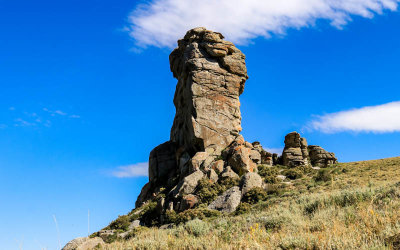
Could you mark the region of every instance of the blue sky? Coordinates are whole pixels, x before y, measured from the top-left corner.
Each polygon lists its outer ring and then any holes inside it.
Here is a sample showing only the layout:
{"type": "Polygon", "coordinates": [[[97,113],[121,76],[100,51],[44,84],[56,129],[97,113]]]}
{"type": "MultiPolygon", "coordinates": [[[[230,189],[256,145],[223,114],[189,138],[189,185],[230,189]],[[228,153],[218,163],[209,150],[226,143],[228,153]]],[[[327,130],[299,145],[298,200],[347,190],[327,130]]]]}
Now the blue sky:
{"type": "Polygon", "coordinates": [[[222,32],[246,54],[249,77],[241,101],[243,135],[247,141],[259,140],[265,148],[282,149],[285,134],[295,130],[301,132],[310,144],[316,144],[336,153],[341,162],[400,156],[400,75],[398,59],[400,55],[400,15],[397,11],[396,1],[365,0],[335,1],[335,6],[324,0],[290,0],[291,4],[261,4],[256,1],[240,1],[232,7],[224,0],[205,3],[201,6],[187,6],[178,0],[139,2],[123,0],[105,1],[98,0],[78,1],[22,1],[0,1],[0,186],[1,194],[0,233],[1,249],[18,249],[21,243],[24,249],[58,249],[58,236],[53,214],[58,222],[61,245],[73,238],[86,235],[88,230],[87,215],[90,209],[90,231],[99,230],[119,215],[130,211],[142,186],[147,182],[146,164],[150,150],[168,139],[175,111],[172,101],[176,83],[169,70],[168,56],[174,46],[174,41],[192,26],[202,26],[222,32]],[[221,12],[206,11],[213,4],[217,4],[221,12]]]}

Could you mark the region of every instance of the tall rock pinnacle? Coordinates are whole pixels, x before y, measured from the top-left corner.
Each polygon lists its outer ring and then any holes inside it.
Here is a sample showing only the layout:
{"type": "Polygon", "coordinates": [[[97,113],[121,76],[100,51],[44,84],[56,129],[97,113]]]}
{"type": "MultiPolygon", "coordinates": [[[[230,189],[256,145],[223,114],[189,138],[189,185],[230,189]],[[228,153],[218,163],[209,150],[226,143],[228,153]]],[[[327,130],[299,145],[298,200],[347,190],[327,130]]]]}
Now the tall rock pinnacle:
{"type": "Polygon", "coordinates": [[[243,92],[245,82],[248,78],[245,63],[245,55],[230,42],[224,40],[222,34],[210,31],[204,28],[196,28],[188,31],[184,38],[178,41],[178,47],[170,54],[170,66],[174,76],[178,81],[174,98],[176,113],[171,132],[171,141],[192,155],[199,151],[205,151],[212,155],[217,155],[227,146],[234,141],[241,131],[241,118],[239,96],[243,92]]]}

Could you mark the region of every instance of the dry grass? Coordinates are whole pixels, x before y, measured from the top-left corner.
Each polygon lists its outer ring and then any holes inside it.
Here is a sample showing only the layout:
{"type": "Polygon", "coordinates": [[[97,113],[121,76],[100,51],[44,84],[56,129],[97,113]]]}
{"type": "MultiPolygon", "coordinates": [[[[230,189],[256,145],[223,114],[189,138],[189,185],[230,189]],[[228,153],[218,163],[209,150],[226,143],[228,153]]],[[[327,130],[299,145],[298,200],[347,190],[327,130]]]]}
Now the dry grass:
{"type": "Polygon", "coordinates": [[[146,228],[128,241],[118,241],[108,245],[105,249],[235,249],[390,249],[390,246],[385,246],[385,240],[389,237],[400,233],[400,157],[389,159],[339,164],[334,168],[328,169],[331,173],[331,180],[323,182],[315,182],[314,172],[295,181],[280,195],[254,205],[250,212],[237,216],[229,215],[207,220],[194,220],[187,223],[175,226],[170,229],[146,228]]]}

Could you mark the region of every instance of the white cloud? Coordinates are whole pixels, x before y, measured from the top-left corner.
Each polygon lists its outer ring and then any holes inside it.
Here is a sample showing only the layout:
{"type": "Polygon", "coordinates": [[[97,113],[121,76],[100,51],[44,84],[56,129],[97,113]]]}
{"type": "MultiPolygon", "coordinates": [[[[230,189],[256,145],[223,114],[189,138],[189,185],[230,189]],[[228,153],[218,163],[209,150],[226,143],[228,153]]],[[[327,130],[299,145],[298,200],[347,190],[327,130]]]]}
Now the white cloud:
{"type": "Polygon", "coordinates": [[[120,178],[142,177],[144,177],[148,176],[148,162],[143,162],[145,163],[138,163],[130,165],[125,166],[121,166],[116,169],[118,170],[113,171],[112,174],[114,176],[120,178]]]}
{"type": "Polygon", "coordinates": [[[139,47],[153,46],[162,47],[176,47],[176,41],[184,35],[186,31],[192,28],[201,26],[224,34],[228,40],[240,44],[246,44],[251,39],[258,37],[268,38],[273,34],[284,34],[287,29],[292,28],[299,29],[303,27],[314,26],[316,21],[321,19],[326,20],[339,29],[351,21],[353,15],[371,18],[376,14],[382,14],[384,10],[396,11],[400,0],[201,0],[153,0],[146,4],[139,5],[128,18],[129,25],[126,29],[139,47]]]}
{"type": "Polygon", "coordinates": [[[322,116],[318,116],[315,120],[311,121],[308,127],[313,130],[318,130],[326,133],[330,133],[346,131],[361,132],[387,133],[392,132],[400,132],[400,101],[397,101],[381,105],[371,106],[328,114],[322,116]]]}

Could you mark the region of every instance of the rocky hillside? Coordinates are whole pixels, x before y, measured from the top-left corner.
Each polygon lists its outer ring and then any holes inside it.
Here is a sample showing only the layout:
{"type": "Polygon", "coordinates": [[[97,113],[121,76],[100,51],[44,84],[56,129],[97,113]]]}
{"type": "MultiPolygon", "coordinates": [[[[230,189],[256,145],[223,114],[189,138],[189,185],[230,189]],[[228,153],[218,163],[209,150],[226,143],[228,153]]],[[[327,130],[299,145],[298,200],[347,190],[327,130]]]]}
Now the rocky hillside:
{"type": "MultiPolygon", "coordinates": [[[[99,245],[112,249],[123,249],[127,247],[150,248],[258,248],[340,248],[353,245],[372,246],[370,242],[381,244],[386,237],[400,227],[398,222],[385,227],[385,232],[371,232],[368,238],[362,228],[353,228],[357,241],[341,241],[335,230],[340,230],[344,233],[359,219],[357,207],[369,203],[372,209],[380,209],[381,204],[377,200],[389,199],[389,203],[399,198],[399,178],[387,181],[388,186],[374,186],[378,181],[377,177],[372,183],[370,172],[368,185],[355,185],[354,181],[360,182],[365,176],[355,164],[338,164],[336,156],[319,146],[311,145],[296,132],[289,133],[284,139],[285,147],[281,156],[266,151],[259,142],[247,142],[240,133],[242,129],[239,97],[244,91],[247,72],[244,54],[220,34],[201,28],[189,30],[184,38],[178,41],[178,47],[170,55],[171,72],[178,81],[174,98],[176,113],[169,140],[153,149],[149,158],[149,181],[143,188],[135,203],[136,207],[128,214],[119,217],[107,227],[88,238],[75,239],[63,249],[84,249],[99,245]],[[338,217],[336,208],[344,210],[349,208],[347,222],[338,217]],[[353,178],[352,173],[361,174],[360,178],[353,178]],[[327,237],[328,230],[334,237],[327,237]],[[154,240],[157,233],[160,240],[154,240]]],[[[397,215],[393,210],[388,216],[392,219],[397,215]]],[[[364,163],[377,169],[372,163],[364,163]]],[[[398,159],[389,160],[398,164],[398,159]]]]}

